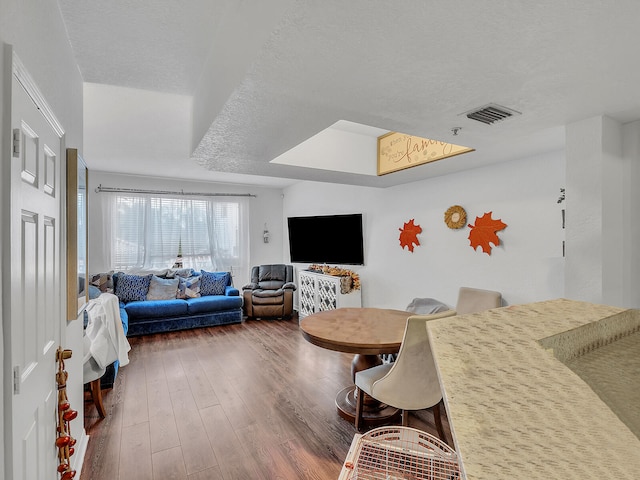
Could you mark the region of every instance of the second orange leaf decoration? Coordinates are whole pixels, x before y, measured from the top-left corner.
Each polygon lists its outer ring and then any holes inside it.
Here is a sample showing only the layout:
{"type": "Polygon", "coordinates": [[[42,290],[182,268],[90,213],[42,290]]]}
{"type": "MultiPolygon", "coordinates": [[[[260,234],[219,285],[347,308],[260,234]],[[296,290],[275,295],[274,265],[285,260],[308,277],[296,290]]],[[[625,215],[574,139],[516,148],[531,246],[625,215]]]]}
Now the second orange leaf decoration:
{"type": "Polygon", "coordinates": [[[488,212],[481,217],[476,217],[475,225],[468,224],[471,229],[468,239],[470,240],[470,245],[475,251],[478,246],[482,247],[482,251],[490,256],[492,248],[491,245],[496,246],[500,245],[500,240],[496,233],[507,227],[507,224],[503,223],[500,219],[491,219],[492,212],[488,212]]]}

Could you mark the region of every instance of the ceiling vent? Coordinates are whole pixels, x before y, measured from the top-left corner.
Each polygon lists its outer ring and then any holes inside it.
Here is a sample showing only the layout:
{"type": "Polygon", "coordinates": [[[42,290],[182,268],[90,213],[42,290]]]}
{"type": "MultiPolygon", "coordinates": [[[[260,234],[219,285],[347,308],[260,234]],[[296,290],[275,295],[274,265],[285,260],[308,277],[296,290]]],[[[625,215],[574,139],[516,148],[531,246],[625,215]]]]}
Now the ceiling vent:
{"type": "Polygon", "coordinates": [[[501,121],[516,115],[520,115],[521,113],[511,109],[495,104],[490,104],[478,109],[475,109],[465,113],[466,117],[473,120],[476,120],[485,124],[490,125],[498,121],[501,121]]]}

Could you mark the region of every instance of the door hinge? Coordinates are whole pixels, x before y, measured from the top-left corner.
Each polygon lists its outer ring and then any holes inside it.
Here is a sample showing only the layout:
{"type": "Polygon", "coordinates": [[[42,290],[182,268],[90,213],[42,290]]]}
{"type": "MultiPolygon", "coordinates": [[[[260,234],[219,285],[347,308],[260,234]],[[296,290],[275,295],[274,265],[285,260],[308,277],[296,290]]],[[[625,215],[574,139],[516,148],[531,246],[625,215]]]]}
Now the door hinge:
{"type": "Polygon", "coordinates": [[[13,371],[13,393],[16,395],[20,394],[20,387],[21,381],[20,376],[21,378],[20,371],[20,366],[14,366],[13,371]]]}
{"type": "Polygon", "coordinates": [[[19,157],[20,153],[20,145],[21,129],[17,128],[13,130],[13,146],[12,151],[13,153],[13,157],[19,157]]]}

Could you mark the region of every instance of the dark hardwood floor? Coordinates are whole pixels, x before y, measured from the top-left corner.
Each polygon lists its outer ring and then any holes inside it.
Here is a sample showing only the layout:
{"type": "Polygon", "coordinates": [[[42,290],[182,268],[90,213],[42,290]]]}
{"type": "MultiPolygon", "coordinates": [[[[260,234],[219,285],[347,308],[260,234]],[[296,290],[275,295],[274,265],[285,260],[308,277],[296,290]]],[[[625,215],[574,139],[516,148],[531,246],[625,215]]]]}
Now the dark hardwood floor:
{"type": "MultiPolygon", "coordinates": [[[[353,425],[338,416],[334,402],[336,393],[351,382],[350,371],[351,355],[330,351],[311,345],[302,338],[296,319],[267,321],[252,320],[239,324],[130,338],[130,364],[120,369],[113,389],[103,391],[107,418],[100,419],[93,403],[85,402],[85,427],[90,438],[80,480],[154,480],[177,479],[199,480],[264,479],[337,479],[355,431],[353,425]]],[[[410,426],[435,434],[435,428],[430,410],[411,413],[410,426]]],[[[450,439],[448,423],[444,417],[445,431],[450,439]]]]}

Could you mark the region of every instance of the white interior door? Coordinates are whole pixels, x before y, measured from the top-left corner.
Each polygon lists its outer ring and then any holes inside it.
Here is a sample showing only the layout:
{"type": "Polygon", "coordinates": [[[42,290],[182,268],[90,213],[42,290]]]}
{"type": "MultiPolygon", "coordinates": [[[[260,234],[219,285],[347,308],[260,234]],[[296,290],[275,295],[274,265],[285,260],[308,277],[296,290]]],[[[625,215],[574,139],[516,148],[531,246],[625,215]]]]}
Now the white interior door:
{"type": "Polygon", "coordinates": [[[11,185],[10,226],[11,272],[5,285],[10,285],[11,293],[9,302],[11,363],[14,376],[14,390],[8,405],[12,414],[5,440],[11,478],[15,480],[56,480],[57,452],[55,447],[57,395],[55,376],[56,367],[55,352],[60,342],[62,319],[60,282],[62,278],[60,267],[61,192],[60,188],[62,140],[14,75],[12,85],[12,131],[14,139],[14,151],[11,157],[11,185]]]}

